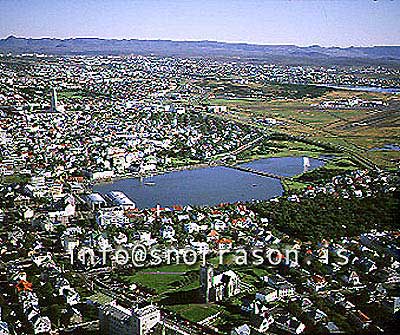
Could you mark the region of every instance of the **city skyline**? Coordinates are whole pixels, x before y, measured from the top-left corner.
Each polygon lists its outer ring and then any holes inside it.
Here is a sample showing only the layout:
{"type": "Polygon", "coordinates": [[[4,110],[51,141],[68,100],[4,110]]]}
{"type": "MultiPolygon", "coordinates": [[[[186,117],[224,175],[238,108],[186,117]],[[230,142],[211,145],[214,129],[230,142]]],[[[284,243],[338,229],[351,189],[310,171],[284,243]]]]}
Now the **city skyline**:
{"type": "Polygon", "coordinates": [[[305,1],[301,0],[297,1],[262,1],[258,0],[246,1],[220,1],[206,0],[201,2],[168,0],[132,1],[118,0],[113,2],[105,1],[94,2],[90,0],[74,3],[63,1],[19,1],[19,6],[15,6],[15,1],[0,0],[3,12],[3,17],[0,23],[0,38],[5,38],[11,35],[19,37],[34,38],[57,38],[66,39],[70,38],[93,37],[109,39],[125,39],[195,41],[202,40],[219,41],[231,43],[242,42],[251,44],[308,46],[312,45],[345,47],[354,46],[400,45],[400,27],[397,22],[400,12],[400,3],[391,0],[375,1],[305,1]]]}

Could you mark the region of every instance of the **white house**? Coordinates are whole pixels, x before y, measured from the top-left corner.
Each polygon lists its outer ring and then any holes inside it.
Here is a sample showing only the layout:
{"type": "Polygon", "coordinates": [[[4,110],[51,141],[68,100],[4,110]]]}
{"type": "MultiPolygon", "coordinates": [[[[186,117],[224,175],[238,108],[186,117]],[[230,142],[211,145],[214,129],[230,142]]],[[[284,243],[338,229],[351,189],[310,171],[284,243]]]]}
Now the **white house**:
{"type": "Polygon", "coordinates": [[[231,335],[250,335],[251,333],[251,328],[246,324],[239,326],[233,329],[232,328],[231,335]]]}
{"type": "Polygon", "coordinates": [[[194,233],[195,232],[199,232],[200,228],[198,224],[194,222],[188,222],[184,224],[184,231],[190,234],[194,233]]]}
{"type": "Polygon", "coordinates": [[[308,286],[312,288],[316,292],[321,290],[325,288],[328,283],[324,277],[320,275],[313,275],[307,282],[308,286]]]}
{"type": "Polygon", "coordinates": [[[51,322],[49,318],[47,317],[43,317],[38,315],[32,319],[31,322],[33,327],[34,333],[34,334],[38,334],[49,333],[51,330],[51,322]]]}
{"type": "Polygon", "coordinates": [[[215,220],[212,224],[212,229],[213,229],[217,231],[222,231],[226,230],[227,226],[227,225],[224,221],[220,220],[216,219],[218,220],[215,220]]]}
{"type": "Polygon", "coordinates": [[[279,298],[278,294],[278,290],[274,288],[269,287],[269,288],[264,289],[261,291],[256,293],[255,298],[260,301],[264,303],[267,303],[272,302],[278,299],[279,298]]]}
{"type": "Polygon", "coordinates": [[[198,254],[202,254],[210,252],[209,251],[209,247],[208,243],[204,242],[198,242],[192,241],[191,243],[190,241],[191,248],[197,252],[198,254]]]}
{"type": "Polygon", "coordinates": [[[163,226],[160,231],[160,234],[163,239],[170,239],[174,238],[175,234],[175,229],[170,225],[165,225],[167,226],[163,226]]]}
{"type": "Polygon", "coordinates": [[[278,328],[291,334],[299,334],[303,333],[305,329],[305,325],[296,318],[289,314],[285,314],[287,315],[282,315],[275,317],[275,324],[278,328]]]}

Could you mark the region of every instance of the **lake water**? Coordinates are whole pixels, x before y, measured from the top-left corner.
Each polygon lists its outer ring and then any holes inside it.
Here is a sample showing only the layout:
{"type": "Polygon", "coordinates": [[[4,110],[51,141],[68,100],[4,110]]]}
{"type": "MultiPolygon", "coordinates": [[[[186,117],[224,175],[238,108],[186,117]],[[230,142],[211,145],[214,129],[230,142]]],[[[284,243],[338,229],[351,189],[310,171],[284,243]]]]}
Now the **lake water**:
{"type": "MultiPolygon", "coordinates": [[[[279,157],[275,158],[260,159],[248,163],[242,164],[240,166],[251,168],[255,170],[269,172],[280,176],[289,177],[302,173],[304,171],[303,162],[303,157],[279,157]]],[[[309,158],[310,165],[308,171],[324,165],[324,161],[317,159],[309,158]]]]}
{"type": "MultiPolygon", "coordinates": [[[[250,173],[236,170],[228,167],[219,166],[172,172],[140,180],[135,178],[123,179],[112,182],[95,185],[94,191],[104,194],[113,190],[118,190],[123,192],[134,201],[139,208],[145,208],[154,207],[158,202],[161,206],[184,205],[214,205],[219,203],[270,199],[282,195],[283,189],[279,179],[265,177],[250,173]],[[155,182],[152,186],[145,184],[149,182],[155,182]]],[[[259,170],[271,172],[278,175],[289,176],[303,172],[303,162],[302,158],[283,157],[258,160],[245,165],[259,170]]],[[[323,165],[323,161],[310,159],[310,169],[323,165]]]]}
{"type": "Polygon", "coordinates": [[[363,91],[367,92],[384,93],[390,93],[399,94],[400,92],[400,88],[394,87],[396,88],[384,88],[380,87],[364,86],[350,86],[330,85],[325,85],[321,84],[320,86],[319,84],[315,86],[317,86],[328,87],[336,89],[348,90],[353,91],[363,91]]]}
{"type": "Polygon", "coordinates": [[[370,149],[370,151],[400,151],[400,145],[392,144],[386,144],[381,147],[378,147],[370,149]]]}

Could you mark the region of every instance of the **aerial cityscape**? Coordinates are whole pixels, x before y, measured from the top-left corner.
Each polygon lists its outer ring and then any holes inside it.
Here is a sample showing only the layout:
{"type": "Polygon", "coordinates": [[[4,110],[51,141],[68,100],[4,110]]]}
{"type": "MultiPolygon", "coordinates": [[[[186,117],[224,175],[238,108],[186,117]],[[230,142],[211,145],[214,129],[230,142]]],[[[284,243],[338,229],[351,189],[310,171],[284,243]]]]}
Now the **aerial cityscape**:
{"type": "Polygon", "coordinates": [[[210,335],[359,334],[399,334],[400,324],[400,131],[400,3],[393,1],[222,0],[186,1],[170,0],[128,1],[0,0],[0,335],[63,334],[145,335],[150,334],[210,335]]]}

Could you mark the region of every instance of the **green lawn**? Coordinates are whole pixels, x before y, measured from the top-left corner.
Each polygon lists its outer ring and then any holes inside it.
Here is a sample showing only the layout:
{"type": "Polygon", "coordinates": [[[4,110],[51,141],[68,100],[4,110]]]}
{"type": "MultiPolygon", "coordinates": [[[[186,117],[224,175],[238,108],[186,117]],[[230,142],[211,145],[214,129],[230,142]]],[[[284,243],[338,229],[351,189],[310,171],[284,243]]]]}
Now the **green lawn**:
{"type": "Polygon", "coordinates": [[[184,318],[189,320],[193,322],[198,322],[203,320],[215,314],[220,311],[220,307],[216,305],[210,304],[186,304],[184,305],[179,305],[167,306],[167,310],[168,309],[180,315],[184,318]]]}
{"type": "Polygon", "coordinates": [[[170,290],[175,288],[174,283],[178,283],[181,278],[181,275],[172,274],[149,274],[140,272],[136,274],[127,278],[129,282],[139,284],[150,289],[155,290],[157,294],[161,294],[165,293],[170,290]]]}
{"type": "Polygon", "coordinates": [[[296,192],[304,190],[307,186],[307,184],[305,183],[295,181],[291,179],[287,179],[283,181],[283,187],[285,191],[294,192],[296,192]]]}
{"type": "Polygon", "coordinates": [[[253,98],[252,98],[236,98],[232,99],[210,99],[209,102],[210,105],[243,105],[252,104],[257,102],[261,100],[253,98]]]}
{"type": "Polygon", "coordinates": [[[191,266],[184,264],[174,264],[172,265],[166,265],[158,267],[143,269],[130,276],[123,277],[127,282],[138,284],[147,288],[154,290],[157,295],[161,295],[166,293],[169,291],[179,291],[188,290],[199,287],[199,278],[198,280],[200,264],[196,264],[191,266]]]}
{"type": "Polygon", "coordinates": [[[14,174],[15,175],[7,176],[0,176],[0,184],[4,184],[6,185],[14,183],[26,183],[29,181],[30,177],[26,175],[14,174]]]}
{"type": "Polygon", "coordinates": [[[248,151],[242,153],[238,156],[238,160],[248,161],[262,158],[281,157],[296,156],[294,157],[305,156],[313,158],[317,158],[321,155],[338,155],[338,153],[334,153],[316,145],[295,141],[290,141],[268,140],[248,151]]]}
{"type": "Polygon", "coordinates": [[[174,167],[186,166],[190,165],[194,165],[200,163],[200,162],[201,161],[188,158],[171,158],[171,165],[174,167]]]}
{"type": "Polygon", "coordinates": [[[72,91],[62,91],[58,93],[58,97],[62,99],[62,98],[71,99],[82,99],[84,95],[84,92],[80,91],[76,91],[70,90],[72,91]]]}
{"type": "Polygon", "coordinates": [[[114,299],[113,298],[104,294],[100,293],[96,293],[91,296],[90,295],[87,299],[91,300],[95,302],[97,302],[101,304],[105,304],[110,302],[114,299]]]}
{"type": "Polygon", "coordinates": [[[348,158],[342,157],[344,158],[338,158],[327,161],[323,168],[329,170],[333,170],[331,169],[338,170],[354,170],[358,168],[358,166],[352,161],[348,158]]]}
{"type": "MultiPolygon", "coordinates": [[[[162,295],[171,292],[187,291],[198,288],[200,286],[199,279],[199,273],[201,262],[199,262],[193,265],[179,264],[163,265],[158,267],[144,268],[129,276],[123,276],[122,278],[125,282],[134,283],[155,291],[156,295],[162,295]]],[[[230,264],[233,260],[233,254],[225,254],[223,259],[225,264],[230,264]]],[[[214,257],[207,260],[217,268],[219,261],[219,257],[214,257]]]]}

